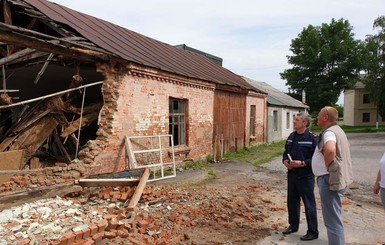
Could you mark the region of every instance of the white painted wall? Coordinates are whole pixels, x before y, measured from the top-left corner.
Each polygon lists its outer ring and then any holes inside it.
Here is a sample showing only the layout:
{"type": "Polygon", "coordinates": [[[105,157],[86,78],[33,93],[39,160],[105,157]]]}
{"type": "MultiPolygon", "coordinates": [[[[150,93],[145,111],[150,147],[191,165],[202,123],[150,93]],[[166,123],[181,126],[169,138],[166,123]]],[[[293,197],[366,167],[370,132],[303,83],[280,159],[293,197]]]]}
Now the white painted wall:
{"type": "Polygon", "coordinates": [[[296,114],[300,111],[304,111],[304,109],[300,108],[293,108],[273,106],[268,106],[268,122],[267,143],[271,143],[279,141],[284,140],[289,136],[292,131],[293,133],[293,119],[296,114]],[[278,119],[278,126],[277,130],[274,130],[274,111],[277,111],[278,119]],[[289,121],[288,123],[287,116],[287,112],[289,115],[289,121]]]}

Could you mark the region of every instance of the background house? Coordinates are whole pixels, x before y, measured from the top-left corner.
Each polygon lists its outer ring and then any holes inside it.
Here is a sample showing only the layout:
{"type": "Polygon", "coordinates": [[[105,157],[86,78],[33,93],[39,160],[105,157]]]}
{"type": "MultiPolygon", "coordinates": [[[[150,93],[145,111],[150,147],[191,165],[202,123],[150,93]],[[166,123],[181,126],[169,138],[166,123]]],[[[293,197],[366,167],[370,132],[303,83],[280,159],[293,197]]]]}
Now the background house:
{"type": "Polygon", "coordinates": [[[352,89],[346,89],[344,92],[344,116],[343,121],[344,125],[351,126],[375,126],[378,121],[378,125],[385,125],[385,119],[378,115],[377,111],[377,107],[374,102],[370,98],[370,93],[365,89],[365,85],[361,82],[357,82],[352,89]]]}
{"type": "Polygon", "coordinates": [[[264,82],[261,82],[247,78],[244,78],[247,82],[256,88],[267,93],[267,104],[268,102],[267,111],[267,120],[268,124],[267,129],[267,142],[270,143],[284,139],[286,139],[293,130],[293,120],[296,114],[301,111],[307,111],[308,107],[307,105],[295,99],[264,82]]]}

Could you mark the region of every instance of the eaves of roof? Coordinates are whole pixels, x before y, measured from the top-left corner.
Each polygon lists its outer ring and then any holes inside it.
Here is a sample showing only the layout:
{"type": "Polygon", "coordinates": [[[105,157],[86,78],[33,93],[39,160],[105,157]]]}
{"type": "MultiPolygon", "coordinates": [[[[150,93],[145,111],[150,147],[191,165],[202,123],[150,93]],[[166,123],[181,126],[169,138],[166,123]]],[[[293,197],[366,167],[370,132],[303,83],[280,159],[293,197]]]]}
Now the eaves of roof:
{"type": "Polygon", "coordinates": [[[285,107],[304,108],[310,107],[306,105],[283,92],[279,90],[264,82],[261,82],[247,78],[244,77],[245,81],[246,81],[252,86],[268,94],[267,99],[268,104],[273,105],[285,107]]]}

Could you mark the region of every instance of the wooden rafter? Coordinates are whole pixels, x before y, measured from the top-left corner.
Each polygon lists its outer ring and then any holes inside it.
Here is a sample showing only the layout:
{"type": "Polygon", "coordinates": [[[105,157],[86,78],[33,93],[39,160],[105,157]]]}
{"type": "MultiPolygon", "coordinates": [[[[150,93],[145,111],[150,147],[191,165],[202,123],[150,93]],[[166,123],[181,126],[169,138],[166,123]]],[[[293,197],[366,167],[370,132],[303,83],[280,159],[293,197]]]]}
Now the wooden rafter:
{"type": "Polygon", "coordinates": [[[21,50],[1,59],[0,60],[0,66],[3,65],[7,64],[14,61],[24,57],[33,53],[37,51],[34,49],[27,48],[22,50],[21,50]]]}
{"type": "Polygon", "coordinates": [[[32,18],[30,22],[27,27],[27,29],[33,30],[37,25],[39,22],[37,18],[32,18]]]}
{"type": "Polygon", "coordinates": [[[23,28],[0,23],[0,42],[11,43],[18,46],[23,47],[27,47],[46,52],[53,53],[67,57],[77,60],[98,61],[108,62],[110,60],[108,54],[104,53],[90,49],[89,47],[66,40],[66,38],[59,38],[52,36],[33,31],[23,28]]]}
{"type": "MultiPolygon", "coordinates": [[[[4,23],[10,25],[12,25],[12,18],[11,9],[9,4],[7,0],[3,0],[3,7],[4,23]]],[[[7,45],[7,55],[8,55],[12,54],[14,50],[14,46],[12,45],[7,45]]]]}

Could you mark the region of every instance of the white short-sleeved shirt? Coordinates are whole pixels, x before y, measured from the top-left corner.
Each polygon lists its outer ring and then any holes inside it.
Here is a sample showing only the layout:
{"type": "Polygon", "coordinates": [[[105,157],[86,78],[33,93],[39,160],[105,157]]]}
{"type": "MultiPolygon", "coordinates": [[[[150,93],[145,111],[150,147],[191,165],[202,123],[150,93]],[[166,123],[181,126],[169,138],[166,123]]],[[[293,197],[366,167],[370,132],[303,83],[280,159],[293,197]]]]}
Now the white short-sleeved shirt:
{"type": "Polygon", "coordinates": [[[385,153],[384,153],[380,161],[380,170],[381,176],[380,187],[385,188],[385,153]]]}
{"type": "MultiPolygon", "coordinates": [[[[312,170],[315,176],[321,176],[329,173],[327,170],[325,163],[324,157],[322,153],[321,152],[322,149],[319,149],[317,145],[312,158],[312,170]]],[[[322,135],[324,143],[325,145],[329,140],[336,142],[336,135],[331,131],[327,131],[322,135]]]]}

